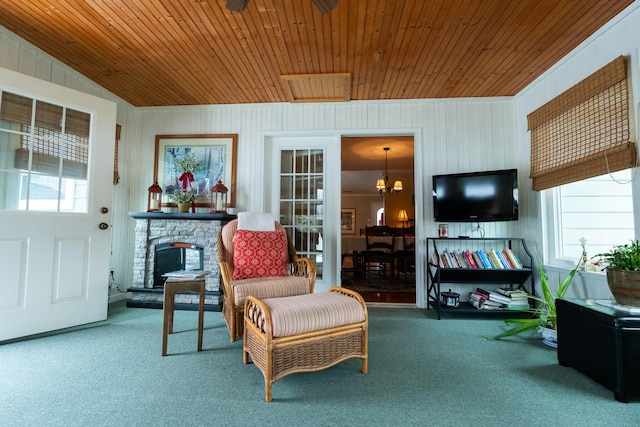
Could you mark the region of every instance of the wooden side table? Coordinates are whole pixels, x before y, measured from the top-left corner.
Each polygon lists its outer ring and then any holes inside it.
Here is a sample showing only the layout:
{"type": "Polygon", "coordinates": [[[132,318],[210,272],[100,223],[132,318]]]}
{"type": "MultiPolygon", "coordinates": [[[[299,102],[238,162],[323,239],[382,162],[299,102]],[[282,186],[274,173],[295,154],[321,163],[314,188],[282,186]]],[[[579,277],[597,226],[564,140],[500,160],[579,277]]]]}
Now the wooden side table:
{"type": "Polygon", "coordinates": [[[175,295],[178,293],[191,292],[195,292],[199,293],[198,326],[198,343],[197,350],[202,352],[204,311],[205,287],[205,279],[183,280],[170,278],[165,281],[164,288],[163,313],[162,344],[162,356],[167,356],[167,351],[168,335],[173,333],[174,308],[175,302],[175,295]]]}

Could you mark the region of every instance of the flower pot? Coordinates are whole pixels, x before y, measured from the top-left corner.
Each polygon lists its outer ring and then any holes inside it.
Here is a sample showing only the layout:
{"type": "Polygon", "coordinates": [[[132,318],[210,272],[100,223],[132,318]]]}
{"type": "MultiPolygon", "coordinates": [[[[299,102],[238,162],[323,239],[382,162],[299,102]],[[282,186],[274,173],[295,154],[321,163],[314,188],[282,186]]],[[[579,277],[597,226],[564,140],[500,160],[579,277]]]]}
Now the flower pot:
{"type": "Polygon", "coordinates": [[[640,271],[614,270],[607,269],[607,279],[610,290],[618,304],[640,307],[640,271]]]}
{"type": "Polygon", "coordinates": [[[558,344],[557,337],[557,330],[540,326],[537,332],[543,338],[543,343],[553,348],[557,348],[558,344]]]}
{"type": "Polygon", "coordinates": [[[191,206],[191,203],[177,203],[179,213],[188,213],[191,206]]]}

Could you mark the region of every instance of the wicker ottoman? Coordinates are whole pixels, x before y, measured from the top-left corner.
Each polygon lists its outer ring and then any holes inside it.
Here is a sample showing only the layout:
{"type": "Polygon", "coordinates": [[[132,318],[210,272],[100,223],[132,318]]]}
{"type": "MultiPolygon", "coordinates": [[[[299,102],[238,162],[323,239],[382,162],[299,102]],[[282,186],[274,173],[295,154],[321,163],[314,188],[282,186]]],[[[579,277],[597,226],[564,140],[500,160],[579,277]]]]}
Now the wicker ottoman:
{"type": "Polygon", "coordinates": [[[350,358],[362,358],[362,374],[368,373],[368,316],[365,302],[358,293],[338,287],[332,287],[329,292],[318,293],[260,300],[252,296],[247,297],[244,312],[245,332],[243,346],[243,360],[246,365],[251,357],[252,362],[264,373],[267,403],[272,400],[272,384],[290,374],[301,372],[311,372],[325,369],[350,358]]]}

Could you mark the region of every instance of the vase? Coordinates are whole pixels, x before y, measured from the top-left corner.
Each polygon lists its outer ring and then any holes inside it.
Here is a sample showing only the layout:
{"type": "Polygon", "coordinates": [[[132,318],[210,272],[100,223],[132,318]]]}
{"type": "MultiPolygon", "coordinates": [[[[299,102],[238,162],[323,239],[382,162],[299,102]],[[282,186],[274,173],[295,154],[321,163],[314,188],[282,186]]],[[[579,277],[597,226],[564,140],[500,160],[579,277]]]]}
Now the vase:
{"type": "Polygon", "coordinates": [[[614,270],[607,269],[607,280],[609,288],[615,299],[618,304],[640,307],[640,271],[614,270]]]}
{"type": "Polygon", "coordinates": [[[543,343],[553,348],[557,348],[558,344],[557,337],[557,330],[540,326],[537,332],[543,338],[543,343]]]}
{"type": "Polygon", "coordinates": [[[191,203],[177,203],[179,213],[188,213],[191,206],[191,203]]]}

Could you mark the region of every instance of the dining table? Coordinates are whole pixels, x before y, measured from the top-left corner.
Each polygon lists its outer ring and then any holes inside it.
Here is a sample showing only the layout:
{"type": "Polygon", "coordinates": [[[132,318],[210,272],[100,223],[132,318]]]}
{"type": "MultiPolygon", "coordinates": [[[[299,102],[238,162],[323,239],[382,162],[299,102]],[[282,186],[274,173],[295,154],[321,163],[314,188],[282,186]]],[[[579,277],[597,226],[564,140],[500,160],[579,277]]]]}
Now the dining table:
{"type": "MultiPolygon", "coordinates": [[[[346,254],[350,254],[354,251],[366,251],[367,249],[366,236],[347,236],[343,235],[341,241],[341,253],[346,254]]],[[[403,240],[402,236],[396,236],[394,239],[394,251],[403,251],[403,240]]],[[[382,236],[372,236],[371,241],[385,241],[389,238],[382,236]]],[[[415,238],[413,236],[409,237],[407,235],[406,239],[407,243],[413,243],[415,238]]]]}

